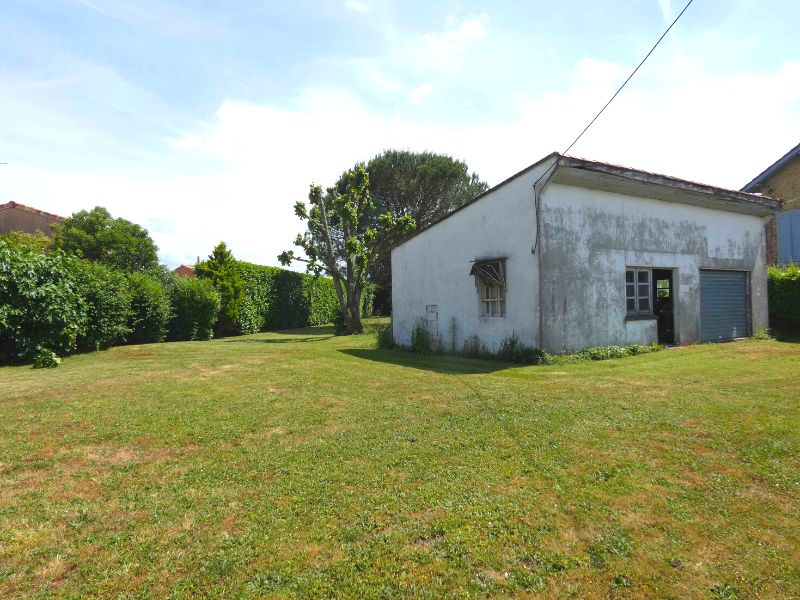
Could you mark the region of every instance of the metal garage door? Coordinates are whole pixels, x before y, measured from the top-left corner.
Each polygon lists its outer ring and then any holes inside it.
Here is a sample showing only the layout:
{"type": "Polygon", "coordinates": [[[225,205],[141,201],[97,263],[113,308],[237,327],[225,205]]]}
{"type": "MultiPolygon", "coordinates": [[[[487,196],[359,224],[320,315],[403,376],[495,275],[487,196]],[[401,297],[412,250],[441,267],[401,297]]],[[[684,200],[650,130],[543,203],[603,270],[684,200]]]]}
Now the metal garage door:
{"type": "Polygon", "coordinates": [[[700,270],[701,294],[701,340],[706,341],[717,341],[728,340],[749,335],[749,315],[747,303],[747,273],[742,271],[730,271],[700,270]]]}

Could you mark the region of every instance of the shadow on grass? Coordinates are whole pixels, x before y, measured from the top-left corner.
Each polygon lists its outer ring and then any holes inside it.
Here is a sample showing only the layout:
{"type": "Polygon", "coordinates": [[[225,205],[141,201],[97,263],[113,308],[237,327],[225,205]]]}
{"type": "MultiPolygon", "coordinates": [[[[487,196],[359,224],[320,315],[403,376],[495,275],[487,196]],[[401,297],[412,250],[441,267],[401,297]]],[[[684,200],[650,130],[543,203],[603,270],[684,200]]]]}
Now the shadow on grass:
{"type": "Polygon", "coordinates": [[[520,366],[492,360],[474,359],[449,355],[420,355],[401,350],[361,349],[340,349],[339,352],[360,359],[437,372],[443,374],[477,374],[494,372],[520,366]]]}
{"type": "Polygon", "coordinates": [[[257,338],[250,336],[226,338],[222,341],[226,342],[275,344],[290,343],[316,342],[327,340],[334,336],[334,325],[323,325],[296,329],[270,331],[271,337],[267,338],[257,338]],[[314,336],[312,337],[297,337],[299,336],[314,336]]]}
{"type": "Polygon", "coordinates": [[[294,343],[317,342],[328,340],[331,336],[316,336],[303,338],[297,337],[275,338],[254,338],[250,337],[244,338],[235,338],[222,340],[226,343],[246,343],[269,344],[289,344],[294,343]]]}

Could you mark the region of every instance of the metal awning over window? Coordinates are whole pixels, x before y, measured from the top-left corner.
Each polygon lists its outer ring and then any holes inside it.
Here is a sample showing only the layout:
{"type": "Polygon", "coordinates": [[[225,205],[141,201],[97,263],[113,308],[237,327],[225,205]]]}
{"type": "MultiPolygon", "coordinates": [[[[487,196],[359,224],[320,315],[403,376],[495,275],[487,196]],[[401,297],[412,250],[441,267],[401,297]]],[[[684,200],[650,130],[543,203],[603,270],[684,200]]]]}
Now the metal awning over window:
{"type": "Polygon", "coordinates": [[[478,279],[485,285],[498,285],[504,288],[506,287],[505,272],[505,259],[501,258],[490,259],[475,261],[472,265],[470,272],[470,276],[474,276],[478,279]]]}

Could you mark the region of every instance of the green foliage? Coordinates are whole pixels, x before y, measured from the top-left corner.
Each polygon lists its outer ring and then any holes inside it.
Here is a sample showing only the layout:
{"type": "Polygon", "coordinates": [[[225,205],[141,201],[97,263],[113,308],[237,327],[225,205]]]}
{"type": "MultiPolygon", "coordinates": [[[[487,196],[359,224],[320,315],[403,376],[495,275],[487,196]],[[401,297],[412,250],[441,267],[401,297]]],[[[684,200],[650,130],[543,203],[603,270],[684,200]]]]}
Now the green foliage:
{"type": "MultiPolygon", "coordinates": [[[[489,186],[475,174],[470,172],[467,164],[446,155],[423,152],[389,150],[369,160],[365,167],[369,177],[369,191],[373,200],[373,207],[366,216],[366,222],[377,230],[377,254],[369,270],[369,280],[377,285],[377,308],[383,313],[388,313],[390,308],[391,276],[390,252],[393,247],[408,237],[410,231],[394,228],[387,229],[382,226],[380,215],[388,214],[397,219],[408,215],[414,220],[417,229],[424,229],[487,190],[489,186]]],[[[337,184],[337,188],[342,188],[346,179],[346,173],[337,184]]]]}
{"type": "Polygon", "coordinates": [[[221,303],[219,294],[211,283],[207,280],[189,277],[175,279],[175,283],[171,290],[172,317],[169,327],[169,338],[175,340],[207,340],[213,338],[221,303]]]}
{"type": "Polygon", "coordinates": [[[54,368],[58,366],[62,363],[62,359],[52,351],[46,348],[38,347],[33,356],[32,364],[33,368],[54,368]]]}
{"type": "Polygon", "coordinates": [[[27,248],[44,252],[48,252],[52,250],[53,242],[52,238],[40,231],[33,233],[14,231],[0,234],[0,240],[4,240],[14,247],[19,248],[27,248]]]}
{"type": "Polygon", "coordinates": [[[75,278],[76,288],[85,301],[86,315],[86,325],[78,337],[78,349],[84,351],[100,350],[115,345],[124,343],[131,331],[130,322],[130,296],[128,282],[124,274],[101,264],[75,260],[71,262],[75,278]]]}
{"type": "Polygon", "coordinates": [[[795,263],[782,266],[769,266],[768,271],[768,284],[770,324],[773,329],[779,332],[795,335],[800,334],[800,264],[795,263]]]}
{"type": "Polygon", "coordinates": [[[85,333],[87,320],[86,302],[79,292],[75,276],[75,260],[60,254],[49,255],[29,248],[16,248],[0,240],[0,356],[4,361],[31,360],[40,346],[61,355],[68,354],[76,349],[79,336],[85,333]]]}
{"type": "Polygon", "coordinates": [[[539,349],[524,345],[515,333],[511,336],[504,339],[497,354],[497,359],[506,362],[522,364],[542,364],[546,358],[546,353],[539,349]]]}
{"type": "Polygon", "coordinates": [[[376,215],[369,190],[369,176],[362,164],[342,175],[336,187],[327,189],[324,193],[321,187],[312,185],[308,196],[309,206],[301,202],[295,203],[295,213],[301,220],[308,221],[305,235],[298,234],[294,245],[303,250],[305,257],[295,255],[294,251],[284,251],[278,258],[282,264],[289,265],[294,259],[306,262],[308,271],[315,274],[325,273],[332,278],[337,297],[346,326],[346,333],[360,333],[363,329],[361,320],[362,312],[362,295],[367,284],[368,272],[378,252],[378,224],[383,232],[408,231],[414,227],[414,220],[408,215],[394,216],[388,213],[376,215]]]}
{"type": "Polygon", "coordinates": [[[128,276],[130,310],[129,315],[129,325],[131,332],[127,341],[136,344],[162,342],[166,337],[172,312],[170,290],[156,278],[149,274],[133,273],[128,276]]]}
{"type": "Polygon", "coordinates": [[[391,349],[395,347],[393,336],[392,326],[391,322],[376,327],[377,339],[376,343],[379,349],[391,349]]]}
{"type": "Polygon", "coordinates": [[[431,354],[433,350],[433,341],[424,320],[420,319],[416,323],[411,335],[411,351],[415,353],[424,355],[431,354]]]}
{"type": "Polygon", "coordinates": [[[481,358],[487,355],[488,353],[481,342],[477,335],[474,335],[469,337],[465,340],[462,353],[467,357],[472,358],[481,358]]]}
{"type": "Polygon", "coordinates": [[[195,265],[195,273],[198,278],[207,280],[211,282],[219,294],[221,304],[216,327],[216,333],[218,337],[239,333],[239,316],[242,299],[243,282],[240,275],[237,262],[224,242],[220,242],[213,250],[208,259],[195,265]]]}
{"type": "Polygon", "coordinates": [[[328,278],[295,272],[275,267],[264,266],[238,261],[238,269],[243,281],[243,294],[236,328],[238,332],[247,334],[261,331],[304,327],[334,322],[340,311],[332,281],[328,278]]]}
{"type": "Polygon", "coordinates": [[[158,267],[157,248],[147,231],[140,226],[124,219],[112,217],[104,207],[97,207],[90,211],[80,211],[67,218],[64,222],[52,226],[55,235],[54,247],[70,254],[95,262],[100,262],[126,272],[141,272],[158,267]]]}

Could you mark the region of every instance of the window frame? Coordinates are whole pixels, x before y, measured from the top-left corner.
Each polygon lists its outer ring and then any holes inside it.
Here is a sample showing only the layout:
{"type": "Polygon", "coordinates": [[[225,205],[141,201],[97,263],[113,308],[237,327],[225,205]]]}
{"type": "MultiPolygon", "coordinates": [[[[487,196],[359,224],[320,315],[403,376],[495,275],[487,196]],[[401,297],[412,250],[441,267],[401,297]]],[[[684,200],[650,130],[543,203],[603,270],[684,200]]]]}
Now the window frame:
{"type": "Polygon", "coordinates": [[[638,267],[626,267],[625,282],[625,306],[627,315],[653,315],[652,268],[638,267]],[[642,300],[646,301],[646,308],[642,310],[642,300]],[[647,291],[646,295],[641,293],[645,286],[647,291]],[[629,307],[631,302],[633,302],[633,308],[629,307]],[[629,280],[629,273],[631,276],[632,281],[629,280]],[[643,278],[640,276],[647,275],[643,278]]]}
{"type": "Polygon", "coordinates": [[[506,317],[507,297],[506,270],[506,258],[494,258],[474,261],[470,273],[475,279],[479,302],[480,318],[491,318],[506,317]],[[482,266],[491,266],[493,271],[481,275],[482,266]]]}

